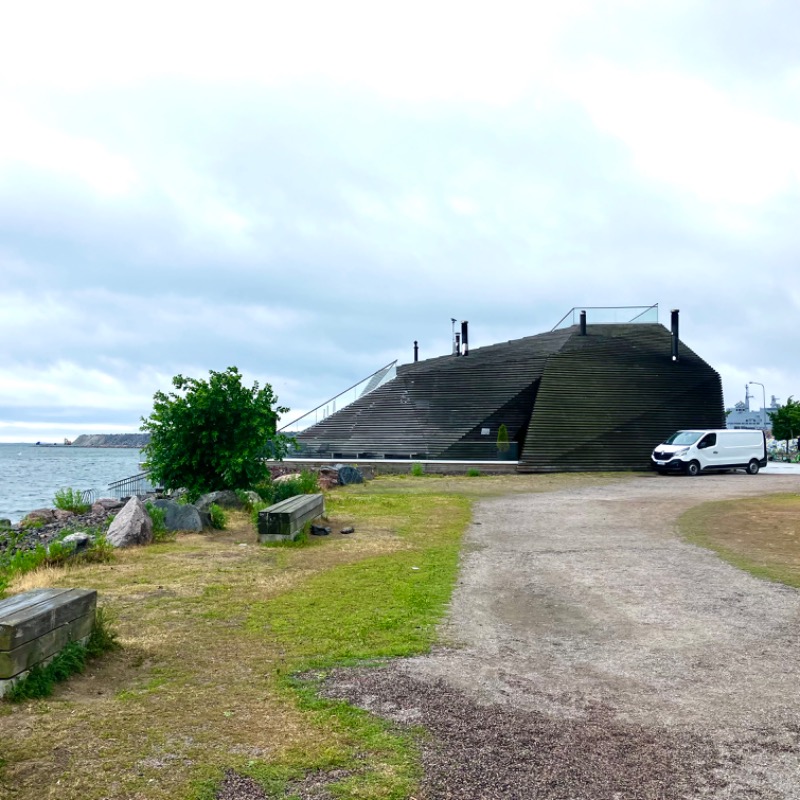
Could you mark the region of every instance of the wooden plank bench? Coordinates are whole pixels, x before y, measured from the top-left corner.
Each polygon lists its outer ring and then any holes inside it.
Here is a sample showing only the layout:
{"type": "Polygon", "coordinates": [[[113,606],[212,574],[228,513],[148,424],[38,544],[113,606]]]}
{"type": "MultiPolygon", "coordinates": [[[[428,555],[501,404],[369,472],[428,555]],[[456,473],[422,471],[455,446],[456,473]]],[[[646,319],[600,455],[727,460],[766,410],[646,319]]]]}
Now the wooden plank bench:
{"type": "Polygon", "coordinates": [[[47,663],[71,641],[85,642],[91,632],[95,619],[97,591],[84,589],[40,589],[22,593],[0,601],[0,698],[4,695],[12,685],[26,675],[34,665],[47,663]]]}
{"type": "Polygon", "coordinates": [[[313,494],[309,495],[298,495],[272,505],[258,513],[258,537],[260,542],[288,541],[294,540],[307,522],[324,514],[324,498],[322,494],[313,494]]]}

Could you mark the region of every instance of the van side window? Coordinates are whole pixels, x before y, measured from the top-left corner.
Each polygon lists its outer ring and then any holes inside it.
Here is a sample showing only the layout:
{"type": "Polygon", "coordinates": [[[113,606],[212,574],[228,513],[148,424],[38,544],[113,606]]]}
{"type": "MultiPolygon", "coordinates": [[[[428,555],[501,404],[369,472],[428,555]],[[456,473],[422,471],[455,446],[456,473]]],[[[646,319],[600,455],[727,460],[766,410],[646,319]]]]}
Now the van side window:
{"type": "Polygon", "coordinates": [[[698,449],[708,448],[716,445],[716,434],[710,433],[704,437],[698,445],[698,449]]]}

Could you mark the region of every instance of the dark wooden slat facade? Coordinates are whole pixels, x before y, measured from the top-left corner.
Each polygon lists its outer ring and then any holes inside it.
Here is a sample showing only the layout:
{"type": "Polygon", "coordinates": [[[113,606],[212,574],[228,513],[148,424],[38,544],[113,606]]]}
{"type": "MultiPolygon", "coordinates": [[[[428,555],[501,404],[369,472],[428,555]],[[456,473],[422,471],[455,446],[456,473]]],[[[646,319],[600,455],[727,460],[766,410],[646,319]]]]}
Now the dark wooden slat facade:
{"type": "Polygon", "coordinates": [[[445,356],[401,366],[395,379],[296,436],[309,456],[350,458],[431,458],[469,460],[495,460],[497,428],[503,423],[518,446],[520,472],[646,468],[652,448],[677,428],[725,426],[720,375],[681,342],[679,362],[671,361],[671,333],[659,324],[588,325],[587,336],[580,335],[579,326],[475,349],[467,357],[445,356]]]}

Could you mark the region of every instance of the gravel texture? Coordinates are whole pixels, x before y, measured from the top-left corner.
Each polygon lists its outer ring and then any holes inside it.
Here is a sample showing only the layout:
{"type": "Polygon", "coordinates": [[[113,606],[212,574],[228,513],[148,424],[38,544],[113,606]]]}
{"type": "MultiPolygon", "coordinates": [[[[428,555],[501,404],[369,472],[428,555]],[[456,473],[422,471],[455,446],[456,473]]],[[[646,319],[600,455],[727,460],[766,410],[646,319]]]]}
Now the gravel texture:
{"type": "Polygon", "coordinates": [[[685,543],[677,535],[676,520],[683,511],[705,501],[800,490],[800,476],[731,474],[693,478],[640,478],[606,486],[486,500],[479,503],[465,541],[460,576],[443,634],[446,644],[429,655],[377,668],[333,672],[321,690],[398,722],[423,726],[424,778],[419,800],[454,798],[594,800],[677,800],[681,798],[776,800],[800,797],[800,592],[759,580],[722,562],[712,553],[685,543]]]}

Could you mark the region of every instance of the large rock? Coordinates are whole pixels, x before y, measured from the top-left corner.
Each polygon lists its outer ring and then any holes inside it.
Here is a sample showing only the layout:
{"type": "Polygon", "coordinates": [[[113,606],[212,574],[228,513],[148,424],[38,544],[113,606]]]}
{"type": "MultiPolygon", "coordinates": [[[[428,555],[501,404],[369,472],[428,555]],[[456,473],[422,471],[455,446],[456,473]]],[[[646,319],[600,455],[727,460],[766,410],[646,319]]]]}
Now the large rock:
{"type": "Polygon", "coordinates": [[[153,538],[152,522],[144,504],[138,497],[132,497],[117,515],[108,530],[106,537],[109,543],[116,547],[125,547],[150,543],[153,538]]]}
{"type": "Polygon", "coordinates": [[[115,511],[123,507],[124,503],[121,499],[106,497],[104,498],[100,498],[96,500],[92,507],[93,513],[97,507],[97,512],[110,511],[115,511]]]}
{"type": "Polygon", "coordinates": [[[72,547],[75,553],[78,553],[88,549],[92,541],[92,537],[87,532],[76,532],[66,536],[61,540],[62,544],[72,547]]]}
{"type": "Polygon", "coordinates": [[[275,484],[278,484],[296,480],[302,477],[300,473],[289,473],[275,477],[272,482],[275,484]]]}
{"type": "Polygon", "coordinates": [[[56,515],[54,509],[43,508],[32,511],[23,518],[20,523],[22,527],[29,527],[50,524],[56,521],[56,515]]]}
{"type": "Polygon", "coordinates": [[[343,465],[336,465],[339,483],[343,486],[355,483],[363,483],[364,479],[362,474],[359,469],[351,466],[343,465]]]}
{"type": "Polygon", "coordinates": [[[206,515],[202,514],[195,506],[188,504],[180,504],[170,499],[159,499],[153,502],[154,506],[165,510],[165,517],[164,524],[168,531],[202,531],[206,527],[205,520],[206,515]]]}
{"type": "Polygon", "coordinates": [[[200,512],[208,512],[212,504],[216,504],[219,506],[229,508],[242,508],[242,503],[234,490],[224,490],[209,493],[202,495],[194,504],[200,512]]]}
{"type": "Polygon", "coordinates": [[[247,490],[242,493],[244,497],[246,497],[251,506],[255,506],[255,505],[263,502],[263,498],[256,492],[251,490],[247,490]]]}

